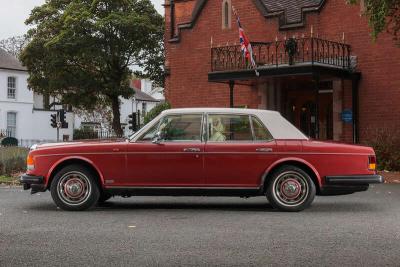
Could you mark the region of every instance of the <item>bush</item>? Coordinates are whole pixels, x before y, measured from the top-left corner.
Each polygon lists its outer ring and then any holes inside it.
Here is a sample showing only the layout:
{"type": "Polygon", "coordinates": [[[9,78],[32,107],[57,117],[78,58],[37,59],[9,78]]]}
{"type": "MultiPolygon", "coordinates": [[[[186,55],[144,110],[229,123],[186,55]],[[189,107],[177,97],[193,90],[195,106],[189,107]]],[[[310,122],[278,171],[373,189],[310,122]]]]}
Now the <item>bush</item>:
{"type": "Polygon", "coordinates": [[[9,175],[13,173],[26,170],[26,158],[29,151],[29,149],[20,147],[0,147],[0,175],[5,174],[9,175]]]}
{"type": "Polygon", "coordinates": [[[98,139],[98,132],[93,130],[94,129],[88,128],[82,128],[80,129],[74,129],[73,135],[73,139],[75,140],[90,139],[98,139]]]}
{"type": "Polygon", "coordinates": [[[163,111],[171,108],[171,106],[168,102],[164,102],[157,105],[148,112],[147,113],[144,118],[144,125],[145,125],[156,117],[163,111]]]}
{"type": "Polygon", "coordinates": [[[373,147],[377,156],[378,170],[396,171],[400,171],[400,131],[396,129],[390,128],[381,128],[373,131],[374,132],[369,131],[370,139],[366,144],[373,147]]]}
{"type": "Polygon", "coordinates": [[[4,146],[18,146],[18,140],[16,138],[12,137],[7,137],[1,140],[1,145],[4,146]]]}

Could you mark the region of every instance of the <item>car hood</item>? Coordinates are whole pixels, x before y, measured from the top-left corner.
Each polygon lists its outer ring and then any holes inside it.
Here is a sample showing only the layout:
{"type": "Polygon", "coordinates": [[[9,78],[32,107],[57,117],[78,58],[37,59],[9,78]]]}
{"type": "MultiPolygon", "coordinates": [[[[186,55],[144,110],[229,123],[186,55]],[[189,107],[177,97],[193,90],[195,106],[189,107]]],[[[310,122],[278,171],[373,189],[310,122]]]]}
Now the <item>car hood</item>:
{"type": "Polygon", "coordinates": [[[68,142],[48,143],[38,144],[34,147],[33,148],[34,150],[39,149],[61,148],[66,147],[73,147],[88,146],[92,146],[97,144],[99,145],[117,143],[125,142],[125,139],[111,139],[109,140],[87,140],[68,142]]]}

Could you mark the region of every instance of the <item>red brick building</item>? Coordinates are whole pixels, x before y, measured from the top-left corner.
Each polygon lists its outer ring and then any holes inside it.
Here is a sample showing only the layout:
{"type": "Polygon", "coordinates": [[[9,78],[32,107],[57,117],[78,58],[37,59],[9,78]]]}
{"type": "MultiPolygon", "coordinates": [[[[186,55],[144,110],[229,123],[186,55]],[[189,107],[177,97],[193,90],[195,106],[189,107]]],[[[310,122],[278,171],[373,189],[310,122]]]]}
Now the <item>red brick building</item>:
{"type": "Polygon", "coordinates": [[[304,0],[300,1],[288,0],[275,1],[259,0],[166,0],[165,6],[166,22],[166,67],[168,74],[166,81],[166,97],[173,107],[227,107],[231,106],[278,110],[289,120],[309,136],[324,140],[336,140],[348,142],[365,142],[377,128],[396,128],[400,126],[400,48],[395,46],[390,35],[383,33],[373,43],[366,18],[361,15],[363,6],[346,4],[346,0],[304,0]],[[244,60],[240,50],[236,20],[232,12],[232,5],[237,10],[243,27],[252,44],[259,77],[244,60]]]}

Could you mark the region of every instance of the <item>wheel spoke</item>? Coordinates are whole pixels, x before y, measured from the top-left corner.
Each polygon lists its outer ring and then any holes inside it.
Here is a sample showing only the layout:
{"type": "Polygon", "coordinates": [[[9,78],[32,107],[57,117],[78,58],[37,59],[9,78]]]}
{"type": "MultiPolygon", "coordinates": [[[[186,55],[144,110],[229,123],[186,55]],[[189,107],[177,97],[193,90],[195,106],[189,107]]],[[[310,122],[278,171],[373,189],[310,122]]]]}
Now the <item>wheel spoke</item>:
{"type": "Polygon", "coordinates": [[[84,174],[80,172],[70,172],[63,175],[60,179],[58,183],[57,189],[58,195],[63,202],[68,205],[79,205],[85,202],[89,198],[91,191],[91,185],[88,177],[84,174]]]}
{"type": "Polygon", "coordinates": [[[299,205],[304,202],[307,197],[308,192],[309,188],[306,178],[302,175],[296,172],[284,172],[278,176],[274,183],[274,192],[279,202],[284,205],[289,206],[295,206],[299,205]]]}

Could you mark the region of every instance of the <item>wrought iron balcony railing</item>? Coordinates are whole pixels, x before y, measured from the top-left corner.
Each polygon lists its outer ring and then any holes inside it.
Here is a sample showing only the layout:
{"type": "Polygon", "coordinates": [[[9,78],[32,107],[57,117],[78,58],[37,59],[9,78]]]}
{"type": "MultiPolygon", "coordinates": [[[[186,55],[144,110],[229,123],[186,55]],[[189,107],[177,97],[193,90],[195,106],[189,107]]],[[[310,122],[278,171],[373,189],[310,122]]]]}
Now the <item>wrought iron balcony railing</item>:
{"type": "MultiPolygon", "coordinates": [[[[318,63],[340,68],[347,69],[351,68],[350,52],[351,50],[350,45],[343,43],[330,41],[313,37],[305,38],[290,38],[284,41],[262,42],[252,42],[253,54],[258,68],[266,68],[286,66],[302,63],[318,63]]],[[[217,71],[234,71],[252,69],[251,65],[243,56],[240,45],[230,45],[232,46],[214,47],[211,50],[211,64],[212,72],[217,71]]]]}

